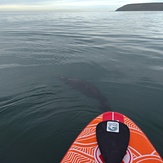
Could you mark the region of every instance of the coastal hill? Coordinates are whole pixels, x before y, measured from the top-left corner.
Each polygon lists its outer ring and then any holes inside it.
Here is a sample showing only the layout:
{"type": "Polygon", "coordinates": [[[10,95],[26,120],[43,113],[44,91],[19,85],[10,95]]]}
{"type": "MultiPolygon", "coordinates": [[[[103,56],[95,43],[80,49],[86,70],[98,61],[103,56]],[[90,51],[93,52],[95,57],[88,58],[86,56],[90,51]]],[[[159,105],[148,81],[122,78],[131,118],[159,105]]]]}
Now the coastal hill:
{"type": "Polygon", "coordinates": [[[163,3],[136,3],[134,4],[128,4],[121,7],[116,10],[117,11],[163,11],[163,3]]]}

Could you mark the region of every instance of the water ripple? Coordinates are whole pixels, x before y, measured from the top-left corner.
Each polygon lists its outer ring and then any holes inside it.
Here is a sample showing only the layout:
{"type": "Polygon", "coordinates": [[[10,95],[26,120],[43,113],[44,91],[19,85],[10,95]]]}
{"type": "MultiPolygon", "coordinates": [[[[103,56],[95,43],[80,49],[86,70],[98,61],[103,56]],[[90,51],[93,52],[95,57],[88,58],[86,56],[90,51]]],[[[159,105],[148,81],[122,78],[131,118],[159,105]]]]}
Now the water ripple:
{"type": "Polygon", "coordinates": [[[127,114],[141,126],[147,133],[162,156],[163,151],[162,149],[163,143],[161,134],[150,136],[154,133],[161,133],[162,115],[163,79],[162,73],[163,67],[163,50],[162,45],[163,35],[162,28],[163,24],[162,13],[158,12],[143,13],[113,12],[37,12],[7,13],[1,13],[0,24],[0,43],[1,47],[0,60],[0,127],[1,131],[0,138],[0,162],[11,162],[22,163],[37,162],[41,163],[48,162],[59,162],[65,152],[82,128],[96,116],[102,112],[97,101],[83,95],[71,87],[65,85],[57,80],[57,76],[63,75],[72,78],[77,78],[88,81],[96,85],[108,99],[113,110],[127,114]],[[54,152],[57,157],[54,157],[54,152]]]}

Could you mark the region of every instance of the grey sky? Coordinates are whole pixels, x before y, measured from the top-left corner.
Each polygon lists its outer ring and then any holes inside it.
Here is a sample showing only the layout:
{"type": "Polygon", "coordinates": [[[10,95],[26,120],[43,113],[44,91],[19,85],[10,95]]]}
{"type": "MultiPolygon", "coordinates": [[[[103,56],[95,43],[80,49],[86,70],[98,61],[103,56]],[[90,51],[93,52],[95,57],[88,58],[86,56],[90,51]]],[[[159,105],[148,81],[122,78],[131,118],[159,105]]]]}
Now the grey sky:
{"type": "Polygon", "coordinates": [[[35,8],[38,9],[60,9],[77,8],[75,9],[84,8],[99,8],[97,7],[105,8],[109,8],[114,10],[116,8],[126,4],[132,3],[136,3],[155,2],[163,2],[163,0],[0,0],[0,10],[6,9],[8,8],[13,9],[11,8],[20,9],[27,8],[25,9],[37,7],[35,8]]]}

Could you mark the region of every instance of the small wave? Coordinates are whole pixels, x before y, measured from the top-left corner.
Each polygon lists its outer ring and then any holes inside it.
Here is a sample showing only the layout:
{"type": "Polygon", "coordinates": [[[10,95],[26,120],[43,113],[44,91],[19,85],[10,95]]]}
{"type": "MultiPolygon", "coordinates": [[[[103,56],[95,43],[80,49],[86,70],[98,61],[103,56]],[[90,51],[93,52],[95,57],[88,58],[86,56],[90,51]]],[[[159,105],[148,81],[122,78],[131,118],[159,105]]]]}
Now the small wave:
{"type": "Polygon", "coordinates": [[[163,66],[151,66],[151,69],[154,70],[162,71],[163,70],[163,66]]]}
{"type": "Polygon", "coordinates": [[[23,65],[14,63],[12,64],[2,64],[0,65],[0,69],[12,68],[23,67],[27,67],[40,66],[40,64],[35,64],[27,65],[23,65]]]}
{"type": "Polygon", "coordinates": [[[1,66],[0,64],[0,69],[10,68],[19,67],[20,67],[20,64],[2,64],[1,66]]]}

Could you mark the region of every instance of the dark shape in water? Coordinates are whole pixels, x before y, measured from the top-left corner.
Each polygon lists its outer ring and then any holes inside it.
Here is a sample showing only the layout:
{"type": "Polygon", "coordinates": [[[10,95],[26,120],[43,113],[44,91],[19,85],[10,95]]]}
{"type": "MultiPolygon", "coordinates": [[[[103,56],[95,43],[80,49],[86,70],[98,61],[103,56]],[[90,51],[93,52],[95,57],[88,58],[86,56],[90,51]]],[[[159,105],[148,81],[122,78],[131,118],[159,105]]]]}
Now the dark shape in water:
{"type": "Polygon", "coordinates": [[[100,91],[95,85],[87,81],[78,79],[69,78],[62,76],[58,78],[63,81],[65,83],[71,86],[75,89],[79,91],[83,94],[89,97],[90,97],[94,98],[98,100],[102,108],[106,111],[107,111],[111,110],[108,104],[108,100],[107,99],[100,91]]]}

